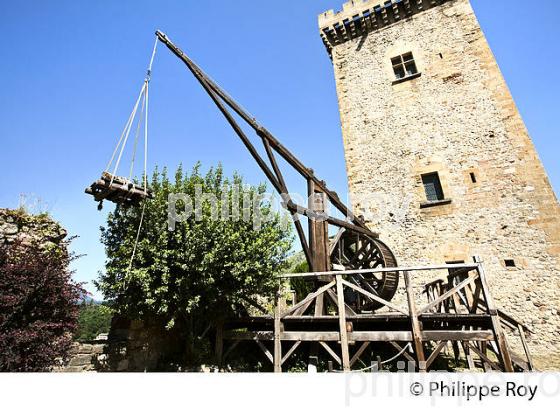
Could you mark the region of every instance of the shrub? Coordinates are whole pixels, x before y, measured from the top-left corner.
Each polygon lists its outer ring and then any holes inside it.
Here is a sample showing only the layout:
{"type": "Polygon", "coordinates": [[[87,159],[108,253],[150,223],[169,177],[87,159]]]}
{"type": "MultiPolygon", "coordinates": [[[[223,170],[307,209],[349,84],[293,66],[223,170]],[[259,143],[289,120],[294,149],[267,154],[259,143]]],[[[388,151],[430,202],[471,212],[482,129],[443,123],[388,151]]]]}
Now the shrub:
{"type": "Polygon", "coordinates": [[[63,242],[59,245],[46,247],[39,243],[25,243],[17,242],[0,247],[0,371],[45,371],[57,363],[57,359],[65,357],[72,341],[72,333],[76,327],[78,312],[78,302],[85,292],[80,285],[72,280],[72,273],[69,269],[70,257],[67,251],[67,243],[63,242]]]}

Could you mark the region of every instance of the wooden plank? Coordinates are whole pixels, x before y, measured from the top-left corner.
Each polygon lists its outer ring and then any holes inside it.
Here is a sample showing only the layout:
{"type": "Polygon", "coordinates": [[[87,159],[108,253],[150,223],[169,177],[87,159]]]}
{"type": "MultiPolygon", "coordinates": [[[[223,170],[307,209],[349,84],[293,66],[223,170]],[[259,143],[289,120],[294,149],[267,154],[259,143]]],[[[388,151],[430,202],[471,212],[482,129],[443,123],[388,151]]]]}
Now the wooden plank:
{"type": "Polygon", "coordinates": [[[274,332],[270,331],[254,331],[236,332],[230,331],[228,332],[224,332],[224,339],[229,340],[274,340],[274,332]]]}
{"type": "Polygon", "coordinates": [[[444,341],[442,340],[451,341],[489,341],[493,340],[494,336],[492,331],[478,330],[447,330],[445,331],[425,331],[421,332],[422,340],[427,341],[444,341]]]}
{"type": "Polygon", "coordinates": [[[314,316],[317,317],[321,317],[325,311],[324,296],[325,293],[321,293],[316,297],[315,302],[314,316]]]}
{"type": "Polygon", "coordinates": [[[290,315],[294,312],[300,307],[307,303],[307,302],[312,301],[319,295],[323,293],[328,289],[329,289],[334,286],[336,282],[334,280],[329,283],[323,286],[316,291],[309,295],[300,302],[291,308],[286,312],[282,314],[282,318],[283,318],[290,315]]]}
{"type": "Polygon", "coordinates": [[[418,313],[420,315],[430,310],[440,303],[441,303],[461,290],[466,287],[477,279],[477,276],[471,276],[466,279],[456,286],[449,290],[439,297],[424,307],[419,310],[418,313]]]}
{"type": "Polygon", "coordinates": [[[301,343],[301,341],[296,341],[284,356],[283,358],[282,356],[281,364],[283,365],[290,357],[300,345],[301,343]]]}
{"type": "MultiPolygon", "coordinates": [[[[293,312],[292,316],[302,316],[314,301],[313,299],[309,299],[308,302],[307,302],[293,312]]],[[[293,306],[294,307],[298,306],[297,305],[297,304],[293,306]]]]}
{"type": "Polygon", "coordinates": [[[280,292],[278,292],[276,298],[276,304],[274,314],[274,357],[273,361],[275,373],[282,373],[282,348],[281,339],[283,327],[281,321],[280,315],[280,311],[281,307],[279,298],[280,292]]]}
{"type": "Polygon", "coordinates": [[[493,362],[475,346],[470,345],[470,348],[486,363],[493,369],[499,372],[503,371],[502,370],[497,364],[493,362]]]}
{"type": "Polygon", "coordinates": [[[332,332],[326,331],[320,332],[290,331],[283,332],[282,340],[287,341],[340,341],[340,336],[339,332],[333,331],[332,332]]]}
{"type": "MultiPolygon", "coordinates": [[[[488,343],[489,342],[480,342],[480,351],[486,356],[487,356],[487,352],[488,348],[487,349],[488,343]]],[[[483,367],[485,371],[485,372],[489,372],[493,369],[492,368],[487,362],[483,361],[482,360],[483,367]]]]}
{"type": "Polygon", "coordinates": [[[228,355],[237,347],[240,342],[239,340],[235,340],[231,345],[225,352],[223,355],[222,361],[223,360],[225,360],[228,355]]]}
{"type": "Polygon", "coordinates": [[[274,360],[273,356],[263,343],[259,340],[256,340],[257,345],[258,345],[269,360],[272,364],[274,364],[274,360]]]}
{"type": "Polygon", "coordinates": [[[427,371],[437,357],[448,342],[446,341],[440,341],[428,358],[426,362],[426,369],[427,371]]]}
{"type": "Polygon", "coordinates": [[[342,362],[342,366],[344,371],[350,371],[350,362],[349,353],[348,338],[346,324],[346,317],[344,295],[342,277],[338,276],[336,278],[338,305],[339,325],[340,337],[342,362]]]}
{"type": "Polygon", "coordinates": [[[356,362],[361,356],[370,344],[369,340],[365,342],[364,341],[356,353],[353,356],[350,361],[350,366],[353,366],[356,362]]]}
{"type": "Polygon", "coordinates": [[[470,313],[474,314],[477,310],[479,305],[481,292],[481,288],[478,282],[475,282],[475,290],[473,298],[473,303],[470,309],[470,313]]]}
{"type": "MultiPolygon", "coordinates": [[[[333,290],[332,289],[328,289],[326,292],[326,293],[334,304],[338,307],[338,302],[337,297],[333,290]]],[[[347,317],[350,316],[356,316],[356,312],[353,311],[352,308],[345,304],[345,308],[347,317]]]]}
{"type": "Polygon", "coordinates": [[[410,276],[410,272],[405,272],[404,274],[407,297],[409,308],[409,313],[411,320],[412,333],[414,349],[416,354],[417,361],[417,365],[420,372],[425,372],[425,357],[422,342],[421,327],[416,310],[416,309],[410,276]]]}
{"type": "Polygon", "coordinates": [[[352,275],[362,273],[362,274],[369,273],[385,273],[398,271],[401,272],[409,272],[424,271],[443,270],[454,269],[464,267],[473,269],[477,268],[478,264],[456,264],[452,265],[432,265],[408,267],[397,267],[399,268],[392,267],[384,268],[364,269],[340,271],[297,273],[287,273],[276,276],[280,278],[310,277],[341,275],[352,275]]]}
{"type": "Polygon", "coordinates": [[[491,317],[494,332],[499,351],[499,356],[505,371],[509,373],[514,372],[512,361],[506,339],[502,329],[499,316],[494,304],[486,278],[484,267],[479,257],[475,257],[475,261],[478,265],[477,269],[479,274],[483,295],[491,317]]]}
{"type": "Polygon", "coordinates": [[[341,360],[339,356],[332,350],[328,344],[322,341],[318,343],[333,357],[333,358],[339,365],[341,364],[341,360]]]}
{"type": "Polygon", "coordinates": [[[469,346],[468,342],[463,342],[463,348],[469,369],[470,370],[475,370],[476,368],[474,361],[470,352],[469,346]]]}
{"type": "Polygon", "coordinates": [[[518,328],[524,351],[527,359],[528,369],[530,371],[534,371],[535,369],[532,357],[526,340],[524,327],[520,324],[518,324],[518,328]]]}
{"type": "MultiPolygon", "coordinates": [[[[380,297],[369,292],[341,278],[342,283],[346,286],[382,304],[390,309],[397,311],[404,314],[408,316],[409,312],[388,301],[385,300],[380,297]]],[[[337,280],[339,277],[337,275],[337,280]]]]}
{"type": "Polygon", "coordinates": [[[383,342],[400,341],[409,342],[413,340],[411,331],[355,331],[348,335],[349,341],[358,341],[383,342]]]}

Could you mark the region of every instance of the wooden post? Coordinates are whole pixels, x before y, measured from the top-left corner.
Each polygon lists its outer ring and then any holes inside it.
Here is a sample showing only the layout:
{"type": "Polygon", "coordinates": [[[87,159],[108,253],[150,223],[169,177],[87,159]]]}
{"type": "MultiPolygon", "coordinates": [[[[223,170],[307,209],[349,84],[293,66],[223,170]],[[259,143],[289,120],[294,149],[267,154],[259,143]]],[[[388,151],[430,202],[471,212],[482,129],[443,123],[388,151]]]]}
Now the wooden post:
{"type": "MultiPolygon", "coordinates": [[[[313,262],[312,271],[317,272],[324,272],[330,270],[329,255],[328,228],[328,222],[315,218],[308,218],[309,232],[309,241],[313,262]]],[[[324,193],[316,188],[316,184],[310,178],[308,181],[308,207],[312,212],[320,214],[326,211],[326,197],[324,193]]]]}
{"type": "Polygon", "coordinates": [[[219,320],[216,324],[216,329],[215,352],[215,357],[217,365],[220,367],[222,366],[223,352],[223,322],[219,320]]]}
{"type": "Polygon", "coordinates": [[[524,350],[526,355],[528,367],[529,371],[534,371],[534,364],[532,358],[526,339],[525,335],[525,331],[522,325],[518,323],[518,329],[524,350]]]}
{"type": "Polygon", "coordinates": [[[410,276],[410,272],[404,272],[404,276],[409,309],[409,313],[411,322],[413,342],[414,348],[416,355],[419,372],[425,372],[425,356],[423,347],[422,343],[420,322],[419,322],[415,304],[411,281],[410,276]]]}
{"type": "Polygon", "coordinates": [[[280,289],[276,295],[274,315],[274,373],[282,373],[282,352],[281,339],[282,333],[281,312],[280,289]]]}
{"type": "MultiPolygon", "coordinates": [[[[480,352],[487,356],[488,347],[488,343],[487,341],[483,341],[481,342],[480,343],[480,352]]],[[[489,372],[493,370],[492,369],[490,365],[485,361],[481,359],[485,372],[489,372]]]]}
{"type": "Polygon", "coordinates": [[[499,316],[491,295],[487,281],[485,271],[480,257],[476,256],[475,255],[474,260],[476,262],[482,290],[491,319],[494,333],[499,353],[499,357],[505,372],[514,372],[511,358],[505,335],[503,331],[499,316]]]}
{"type": "Polygon", "coordinates": [[[476,368],[474,362],[474,361],[470,352],[470,349],[468,343],[467,341],[463,342],[463,348],[467,362],[470,371],[471,370],[475,370],[476,368]]]}
{"type": "Polygon", "coordinates": [[[343,371],[350,371],[350,364],[349,349],[347,332],[346,323],[346,317],[344,295],[342,279],[341,275],[337,275],[336,278],[337,292],[338,308],[339,322],[340,334],[340,338],[342,362],[343,371]]]}

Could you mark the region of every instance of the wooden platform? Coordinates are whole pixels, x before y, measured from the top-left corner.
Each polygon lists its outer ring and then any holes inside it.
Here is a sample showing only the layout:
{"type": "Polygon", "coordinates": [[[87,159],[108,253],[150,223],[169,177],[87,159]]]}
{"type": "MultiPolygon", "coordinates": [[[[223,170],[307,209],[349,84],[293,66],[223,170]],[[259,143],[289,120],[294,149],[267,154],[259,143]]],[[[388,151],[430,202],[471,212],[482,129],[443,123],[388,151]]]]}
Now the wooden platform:
{"type": "Polygon", "coordinates": [[[290,308],[280,299],[276,300],[275,315],[238,318],[227,322],[217,331],[216,350],[218,363],[223,363],[239,343],[255,343],[272,364],[276,372],[280,372],[296,350],[315,345],[329,362],[329,369],[336,363],[342,371],[360,370],[382,345],[389,347],[398,358],[419,371],[427,371],[444,352],[448,357],[463,358],[472,371],[478,367],[486,371],[504,371],[509,372],[534,370],[526,339],[530,330],[511,317],[495,309],[486,281],[482,262],[469,264],[405,268],[399,267],[399,273],[403,275],[406,299],[400,303],[383,300],[350,282],[350,277],[361,272],[332,272],[285,275],[290,276],[327,276],[332,280],[290,308]],[[378,301],[384,306],[378,312],[363,314],[355,313],[345,300],[346,287],[378,301]],[[411,273],[420,271],[445,270],[449,272],[447,282],[440,280],[420,287],[428,302],[418,305],[419,295],[413,291],[411,273]],[[524,356],[511,352],[506,339],[506,331],[516,331],[524,350],[524,356]]]}
{"type": "Polygon", "coordinates": [[[104,199],[117,204],[135,205],[146,199],[150,199],[154,197],[150,190],[144,190],[144,187],[135,184],[130,180],[124,177],[114,176],[110,173],[104,172],[99,180],[96,181],[88,187],[86,188],[85,193],[93,196],[96,201],[101,203],[104,199]]]}

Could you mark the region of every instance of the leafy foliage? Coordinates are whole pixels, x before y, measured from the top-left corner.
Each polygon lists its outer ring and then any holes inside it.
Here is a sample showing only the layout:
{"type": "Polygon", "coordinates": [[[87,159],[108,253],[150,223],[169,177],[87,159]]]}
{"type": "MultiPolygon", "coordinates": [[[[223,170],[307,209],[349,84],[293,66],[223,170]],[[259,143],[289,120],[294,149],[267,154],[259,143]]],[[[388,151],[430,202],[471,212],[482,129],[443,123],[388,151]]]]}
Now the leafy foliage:
{"type": "MultiPolygon", "coordinates": [[[[292,242],[292,233],[283,227],[281,217],[273,212],[269,205],[261,202],[259,211],[267,217],[258,230],[254,229],[251,219],[211,218],[211,204],[204,202],[200,216],[177,224],[174,231],[168,230],[168,195],[182,193],[194,198],[198,185],[204,194],[213,194],[219,199],[218,210],[225,206],[231,210],[234,203],[243,210],[242,197],[248,196],[254,199],[265,191],[265,186],[251,187],[243,186],[243,179],[237,174],[231,179],[224,178],[221,166],[211,170],[205,175],[201,175],[199,163],[190,174],[184,173],[181,167],[176,171],[174,181],[170,181],[165,170],[153,174],[150,186],[155,198],[145,202],[144,220],[135,257],[130,270],[129,266],[143,207],[118,207],[108,218],[107,228],[102,228],[102,238],[108,258],[106,269],[97,284],[111,305],[120,313],[128,317],[141,319],[157,317],[164,320],[168,329],[178,327],[186,331],[190,339],[203,332],[208,323],[242,313],[244,304],[258,296],[271,296],[278,286],[274,278],[284,264],[292,242]],[[239,196],[232,195],[233,186],[243,187],[239,196]]],[[[255,209],[244,210],[253,216],[255,209]]]]}
{"type": "Polygon", "coordinates": [[[95,339],[100,333],[108,333],[110,329],[111,321],[114,312],[110,307],[93,303],[94,302],[85,302],[80,305],[80,307],[77,330],[75,334],[75,338],[80,341],[87,341],[95,339]]]}
{"type": "Polygon", "coordinates": [[[0,248],[0,371],[43,371],[56,364],[57,358],[64,358],[72,342],[71,334],[76,328],[78,309],[77,302],[85,292],[80,285],[73,281],[68,267],[71,259],[67,251],[67,242],[57,246],[45,246],[39,243],[25,243],[17,242],[0,248]]]}

